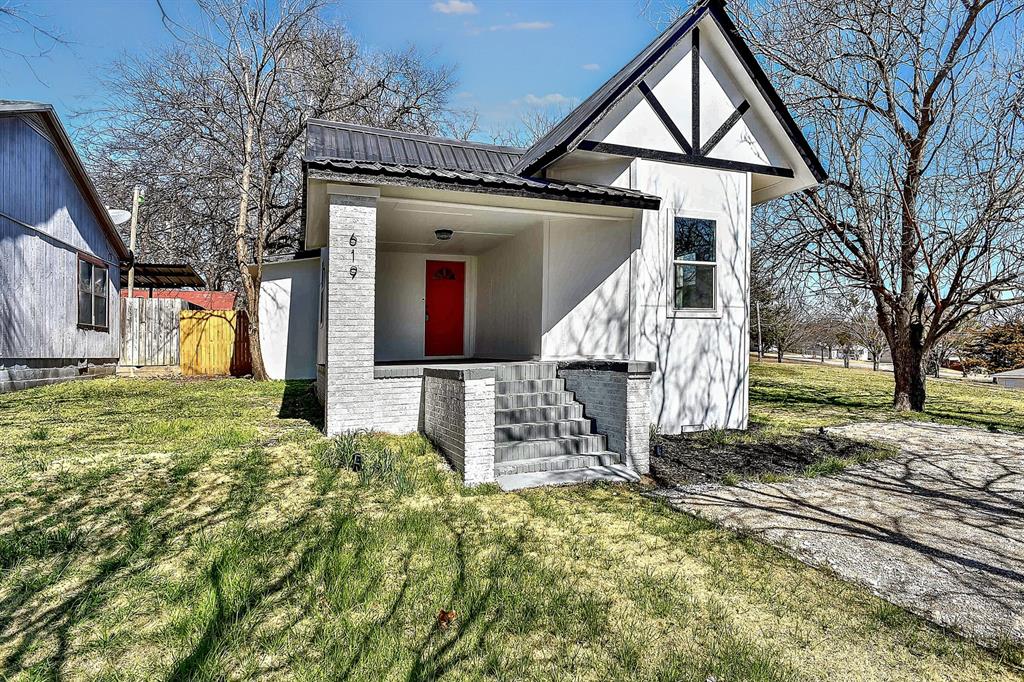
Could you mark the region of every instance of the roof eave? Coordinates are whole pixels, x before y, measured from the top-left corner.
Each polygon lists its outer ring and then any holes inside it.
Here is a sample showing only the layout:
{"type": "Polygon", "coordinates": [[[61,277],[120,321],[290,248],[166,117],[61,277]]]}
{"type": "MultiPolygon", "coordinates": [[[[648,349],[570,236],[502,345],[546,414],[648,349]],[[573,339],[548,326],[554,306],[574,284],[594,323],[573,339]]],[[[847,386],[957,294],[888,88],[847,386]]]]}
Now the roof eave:
{"type": "Polygon", "coordinates": [[[488,184],[480,184],[455,180],[427,179],[394,174],[380,173],[365,171],[360,172],[332,169],[325,163],[307,162],[307,178],[316,180],[342,182],[374,186],[416,187],[502,196],[566,202],[634,209],[655,210],[660,209],[661,199],[650,195],[634,196],[603,196],[561,191],[547,191],[527,187],[517,188],[488,184]]]}
{"type": "MultiPolygon", "coordinates": [[[[698,23],[707,16],[711,17],[784,130],[810,173],[819,184],[829,178],[821,163],[757,60],[741,38],[735,25],[725,10],[724,0],[703,0],[695,5],[640,54],[651,48],[655,43],[664,40],[648,57],[634,67],[632,71],[590,111],[587,116],[569,130],[562,132],[560,140],[532,159],[529,149],[512,171],[525,175],[537,174],[567,154],[572,152],[599,118],[627,93],[698,23]]],[[[546,135],[535,146],[545,144],[546,135]]],[[[618,72],[609,82],[621,77],[618,72]]],[[[588,106],[589,99],[579,106],[588,106]]],[[[571,111],[565,120],[573,116],[571,111]]],[[[602,85],[598,92],[606,86],[602,85]]]]}

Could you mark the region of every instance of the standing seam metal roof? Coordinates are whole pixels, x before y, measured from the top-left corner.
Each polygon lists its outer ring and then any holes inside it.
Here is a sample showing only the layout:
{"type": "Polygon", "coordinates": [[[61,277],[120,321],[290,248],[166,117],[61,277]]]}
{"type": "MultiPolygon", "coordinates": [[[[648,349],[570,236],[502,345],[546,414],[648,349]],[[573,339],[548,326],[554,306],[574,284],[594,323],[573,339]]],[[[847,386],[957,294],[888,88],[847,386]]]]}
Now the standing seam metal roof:
{"type": "Polygon", "coordinates": [[[519,160],[524,150],[517,148],[456,140],[345,123],[311,120],[307,127],[307,139],[304,160],[311,161],[329,159],[429,167],[463,171],[508,172],[519,160]]]}

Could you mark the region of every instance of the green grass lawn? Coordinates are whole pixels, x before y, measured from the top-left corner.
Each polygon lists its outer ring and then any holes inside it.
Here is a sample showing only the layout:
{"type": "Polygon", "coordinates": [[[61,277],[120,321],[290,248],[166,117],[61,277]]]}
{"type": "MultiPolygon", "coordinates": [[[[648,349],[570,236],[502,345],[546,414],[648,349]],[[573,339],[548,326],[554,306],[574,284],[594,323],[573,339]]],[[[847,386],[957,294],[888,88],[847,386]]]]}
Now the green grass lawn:
{"type": "Polygon", "coordinates": [[[891,373],[812,364],[778,364],[767,361],[761,363],[751,362],[752,377],[750,389],[751,420],[786,431],[865,420],[886,421],[906,419],[941,422],[980,428],[1024,432],[1024,393],[989,384],[945,379],[927,381],[926,411],[922,414],[898,414],[891,410],[893,378],[891,373]]]}
{"type": "MultiPolygon", "coordinates": [[[[316,402],[303,384],[105,379],[0,395],[0,677],[31,679],[451,679],[854,680],[1021,679],[1021,651],[1009,647],[993,653],[945,633],[823,572],[806,567],[771,548],[671,510],[645,496],[643,487],[587,486],[504,494],[490,487],[465,491],[421,436],[326,440],[315,430],[316,402]],[[457,612],[450,627],[437,625],[441,608],[457,612]],[[359,472],[350,467],[356,450],[364,454],[359,472]]],[[[885,417],[882,377],[861,378],[850,398],[820,368],[758,367],[752,387],[757,418],[788,422],[838,421],[869,413],[885,417]]],[[[969,403],[980,415],[1009,414],[979,394],[969,403]]]]}

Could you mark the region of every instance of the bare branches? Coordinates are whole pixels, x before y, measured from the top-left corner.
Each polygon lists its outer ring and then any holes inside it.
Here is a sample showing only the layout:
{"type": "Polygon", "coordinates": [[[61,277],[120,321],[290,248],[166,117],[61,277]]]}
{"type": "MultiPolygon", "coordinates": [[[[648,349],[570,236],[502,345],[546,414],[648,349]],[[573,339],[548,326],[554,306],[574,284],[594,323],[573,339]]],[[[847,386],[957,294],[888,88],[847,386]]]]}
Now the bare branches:
{"type": "Polygon", "coordinates": [[[1014,0],[897,0],[891,4],[857,0],[839,4],[826,0],[773,0],[745,16],[748,37],[774,66],[774,75],[829,169],[832,179],[818,190],[781,201],[761,215],[762,223],[772,227],[773,239],[765,243],[777,260],[801,265],[828,283],[852,285],[872,293],[877,323],[892,345],[897,378],[896,405],[919,409],[925,399],[921,365],[931,348],[962,324],[1024,301],[1024,119],[1021,115],[1024,87],[1019,74],[1024,63],[1017,41],[1024,4],[1014,0]]]}
{"type": "MultiPolygon", "coordinates": [[[[452,66],[432,64],[413,47],[396,53],[362,51],[342,28],[321,18],[325,0],[283,0],[277,4],[254,0],[198,0],[202,20],[188,23],[169,15],[170,5],[160,4],[165,23],[179,42],[170,48],[144,57],[124,59],[113,66],[106,83],[110,97],[103,110],[95,112],[89,155],[101,188],[113,194],[140,181],[147,186],[139,251],[192,262],[210,281],[240,288],[254,330],[258,330],[258,299],[264,254],[294,248],[300,242],[301,158],[306,121],[314,117],[431,133],[466,123],[447,108],[455,84],[452,66]]],[[[257,338],[250,340],[255,375],[260,375],[257,338]]]]}
{"type": "Polygon", "coordinates": [[[69,46],[70,42],[63,33],[48,25],[45,17],[30,9],[28,4],[14,0],[0,0],[0,57],[15,58],[21,61],[39,82],[43,82],[36,71],[33,62],[48,55],[58,46],[69,46]],[[19,34],[31,35],[33,46],[29,50],[13,47],[12,37],[19,34]]]}

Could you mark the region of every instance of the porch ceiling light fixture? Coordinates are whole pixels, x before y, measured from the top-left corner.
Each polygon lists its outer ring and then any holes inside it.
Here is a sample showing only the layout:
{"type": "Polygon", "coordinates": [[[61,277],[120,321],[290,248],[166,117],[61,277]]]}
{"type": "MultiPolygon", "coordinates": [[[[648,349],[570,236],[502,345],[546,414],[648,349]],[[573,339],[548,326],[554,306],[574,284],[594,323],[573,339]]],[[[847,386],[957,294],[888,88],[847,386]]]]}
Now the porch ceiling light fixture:
{"type": "Polygon", "coordinates": [[[436,229],[434,232],[435,236],[438,241],[447,241],[451,239],[453,235],[453,230],[444,228],[440,229],[436,229]]]}

